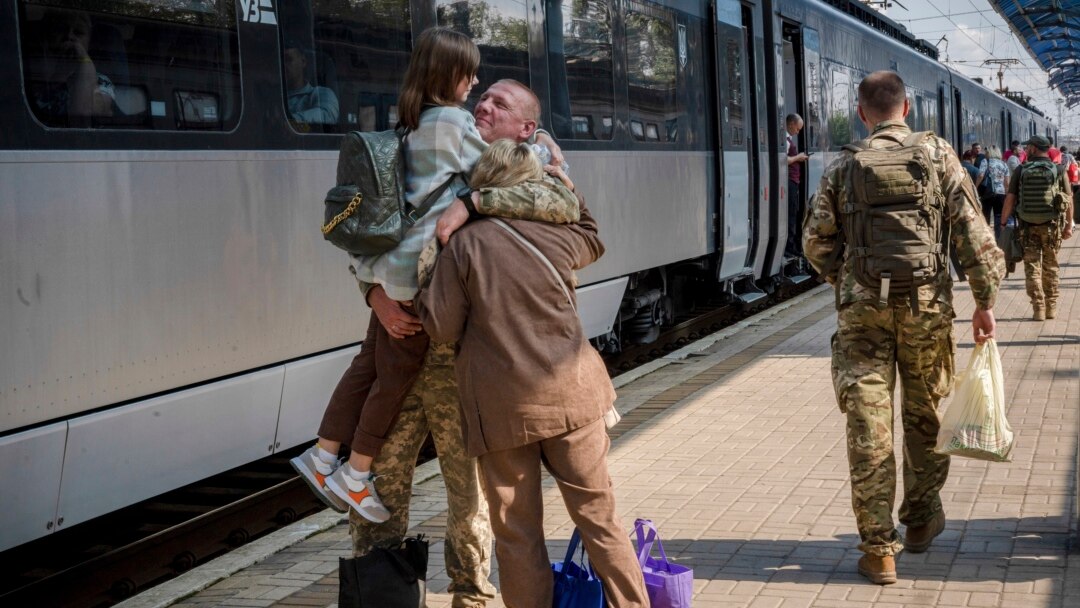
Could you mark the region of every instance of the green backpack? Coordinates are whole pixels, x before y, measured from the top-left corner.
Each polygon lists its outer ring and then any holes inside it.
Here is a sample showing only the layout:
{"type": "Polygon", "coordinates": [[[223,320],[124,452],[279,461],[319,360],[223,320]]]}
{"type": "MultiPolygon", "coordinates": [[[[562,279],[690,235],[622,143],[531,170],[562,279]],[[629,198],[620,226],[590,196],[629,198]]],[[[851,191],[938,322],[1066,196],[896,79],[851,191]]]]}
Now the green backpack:
{"type": "Polygon", "coordinates": [[[854,278],[859,284],[879,291],[881,300],[886,302],[889,295],[911,293],[913,309],[918,310],[917,287],[934,282],[947,268],[947,226],[944,197],[936,170],[929,152],[923,143],[933,133],[916,131],[895,146],[882,149],[871,148],[867,139],[844,147],[854,154],[847,178],[848,197],[843,209],[841,223],[854,278]]]}
{"type": "Polygon", "coordinates": [[[1055,220],[1064,212],[1067,206],[1067,198],[1060,186],[1060,168],[1048,159],[1041,158],[1025,163],[1021,167],[1017,212],[1022,221],[1031,224],[1041,224],[1055,220]]]}

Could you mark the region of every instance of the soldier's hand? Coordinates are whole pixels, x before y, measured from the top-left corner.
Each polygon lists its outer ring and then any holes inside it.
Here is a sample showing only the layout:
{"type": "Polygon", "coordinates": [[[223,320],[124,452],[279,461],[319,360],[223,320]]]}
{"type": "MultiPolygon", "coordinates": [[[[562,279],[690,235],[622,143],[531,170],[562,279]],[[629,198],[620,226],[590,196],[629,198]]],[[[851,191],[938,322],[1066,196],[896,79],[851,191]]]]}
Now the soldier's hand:
{"type": "Polygon", "coordinates": [[[972,318],[974,340],[977,344],[981,344],[995,337],[996,322],[992,310],[986,310],[976,309],[972,318]]]}
{"type": "Polygon", "coordinates": [[[1069,224],[1064,227],[1062,233],[1062,238],[1066,240],[1072,237],[1073,231],[1073,225],[1069,224]]]}
{"type": "MultiPolygon", "coordinates": [[[[436,224],[436,235],[440,243],[445,246],[448,242],[451,235],[465,224],[469,218],[469,212],[462,199],[455,199],[438,220],[436,224]]],[[[474,203],[479,193],[473,192],[474,203]]]]}

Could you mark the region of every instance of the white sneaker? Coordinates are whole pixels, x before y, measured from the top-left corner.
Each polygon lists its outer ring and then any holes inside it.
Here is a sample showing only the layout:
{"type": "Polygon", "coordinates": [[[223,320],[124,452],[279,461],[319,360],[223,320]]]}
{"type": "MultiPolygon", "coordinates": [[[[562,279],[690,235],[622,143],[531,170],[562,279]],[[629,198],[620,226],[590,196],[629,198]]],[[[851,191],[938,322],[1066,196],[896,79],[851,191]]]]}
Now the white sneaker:
{"type": "Polygon", "coordinates": [[[317,452],[319,448],[315,445],[296,457],[289,460],[290,464],[307,484],[320,500],[330,508],[341,513],[346,513],[349,505],[329,491],[325,485],[327,478],[336,471],[340,469],[341,459],[331,466],[320,459],[317,452]]]}
{"type": "Polygon", "coordinates": [[[351,478],[348,473],[351,469],[347,462],[326,478],[326,488],[338,499],[346,503],[361,516],[375,523],[384,523],[389,519],[390,513],[379,498],[375,486],[373,477],[360,481],[351,478]]]}

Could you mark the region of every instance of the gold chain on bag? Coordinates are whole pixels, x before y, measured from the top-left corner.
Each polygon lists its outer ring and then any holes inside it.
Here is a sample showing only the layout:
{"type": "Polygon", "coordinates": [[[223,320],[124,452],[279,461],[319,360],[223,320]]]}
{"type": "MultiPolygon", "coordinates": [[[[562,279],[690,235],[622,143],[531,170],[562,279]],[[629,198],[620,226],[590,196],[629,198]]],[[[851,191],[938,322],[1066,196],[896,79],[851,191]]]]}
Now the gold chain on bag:
{"type": "Polygon", "coordinates": [[[338,214],[328,223],[322,227],[322,234],[327,235],[343,221],[355,212],[362,200],[362,194],[358,192],[346,208],[342,212],[338,214]]]}

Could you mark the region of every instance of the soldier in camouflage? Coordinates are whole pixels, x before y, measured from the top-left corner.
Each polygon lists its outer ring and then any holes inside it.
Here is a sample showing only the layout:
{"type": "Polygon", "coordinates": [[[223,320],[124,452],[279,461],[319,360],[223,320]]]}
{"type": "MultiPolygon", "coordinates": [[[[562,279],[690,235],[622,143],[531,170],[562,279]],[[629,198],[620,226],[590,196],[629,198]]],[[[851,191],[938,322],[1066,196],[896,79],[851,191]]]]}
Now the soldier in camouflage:
{"type": "MultiPolygon", "coordinates": [[[[1026,289],[1032,304],[1033,320],[1055,319],[1059,287],[1059,268],[1057,256],[1063,240],[1071,237],[1073,229],[1074,207],[1072,188],[1065,170],[1057,170],[1058,189],[1065,197],[1065,209],[1057,218],[1039,222],[1047,218],[1026,217],[1024,212],[1018,205],[1024,169],[1029,164],[1023,164],[1019,170],[1013,172],[1009,185],[1000,222],[1003,228],[1015,210],[1020,217],[1020,240],[1023,250],[1026,289]]],[[[1025,142],[1028,163],[1049,160],[1050,140],[1037,134],[1025,142]]]]}
{"type": "MultiPolygon", "coordinates": [[[[842,219],[841,212],[851,194],[846,181],[855,156],[846,150],[828,167],[803,224],[803,244],[806,257],[837,289],[838,328],[832,339],[832,372],[839,408],[847,415],[847,444],[853,503],[864,555],[859,561],[859,572],[879,585],[896,582],[895,555],[906,547],[909,552],[925,551],[946,522],[939,494],[948,474],[949,458],[934,452],[939,425],[938,406],[952,388],[954,362],[952,280],[946,267],[932,283],[920,286],[914,294],[891,295],[883,302],[879,292],[855,281],[851,252],[837,251],[842,219]],[[898,517],[908,530],[903,541],[892,520],[896,482],[896,465],[893,447],[893,391],[898,377],[902,388],[901,417],[904,430],[904,498],[898,517]],[[834,252],[843,255],[843,263],[832,263],[834,252]]],[[[929,134],[923,141],[930,154],[945,201],[946,231],[966,272],[977,307],[972,319],[975,341],[982,342],[994,335],[995,323],[992,308],[1004,270],[1003,255],[983,217],[972,184],[953,149],[942,139],[929,134]]],[[[896,146],[912,133],[904,121],[909,109],[903,82],[895,72],[881,71],[867,76],[859,86],[858,115],[871,134],[865,143],[874,150],[896,146]]]]}
{"type": "Polygon", "coordinates": [[[433,437],[447,493],[448,511],[444,553],[454,608],[471,608],[481,606],[494,597],[495,589],[489,581],[492,532],[490,528],[487,504],[482,495],[475,459],[467,456],[463,440],[457,383],[455,374],[453,345],[432,343],[419,378],[405,401],[401,412],[382,450],[372,465],[379,494],[391,515],[389,521],[376,525],[350,510],[350,530],[354,545],[354,556],[362,555],[378,544],[397,544],[407,534],[413,474],[420,449],[429,431],[433,437]]]}
{"type": "MultiPolygon", "coordinates": [[[[492,537],[486,500],[482,496],[475,458],[466,457],[454,364],[454,345],[432,343],[416,383],[405,400],[401,412],[371,468],[378,493],[391,516],[387,523],[375,524],[350,511],[350,529],[356,557],[364,554],[378,544],[397,544],[407,533],[413,474],[418,453],[429,431],[433,437],[447,491],[448,505],[445,557],[453,608],[480,608],[494,598],[495,590],[489,581],[492,537]]],[[[564,188],[547,180],[503,189],[483,189],[468,196],[469,207],[460,198],[441,216],[437,233],[443,241],[472,214],[563,223],[577,222],[579,215],[576,197],[564,188]],[[452,211],[462,214],[451,220],[452,211]]],[[[540,105],[529,87],[515,81],[502,79],[490,87],[474,110],[477,128],[486,143],[505,138],[523,142],[535,133],[540,105]]],[[[385,324],[397,323],[419,332],[418,319],[400,308],[391,318],[379,318],[385,324]]],[[[420,266],[426,269],[437,252],[432,246],[421,253],[420,266]]],[[[373,306],[386,294],[377,286],[370,297],[373,306]]],[[[552,149],[554,162],[562,162],[561,152],[552,149]]]]}

